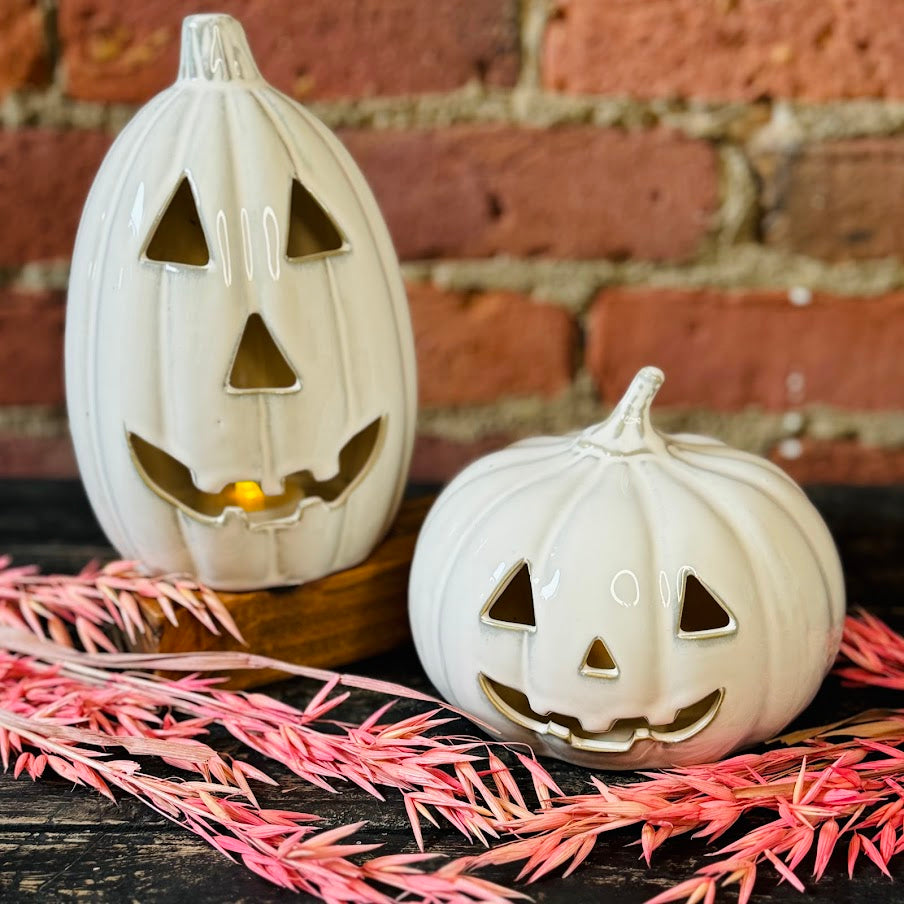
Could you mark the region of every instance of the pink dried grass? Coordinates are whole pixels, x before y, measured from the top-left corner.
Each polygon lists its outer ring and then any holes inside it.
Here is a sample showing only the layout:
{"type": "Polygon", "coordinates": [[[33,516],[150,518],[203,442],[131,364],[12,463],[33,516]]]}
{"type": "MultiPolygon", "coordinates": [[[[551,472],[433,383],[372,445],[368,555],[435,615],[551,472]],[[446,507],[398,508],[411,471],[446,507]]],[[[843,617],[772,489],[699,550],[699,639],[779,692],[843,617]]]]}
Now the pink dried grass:
{"type": "MultiPolygon", "coordinates": [[[[119,695],[114,712],[119,724],[95,708],[91,714],[92,722],[105,717],[105,730],[156,737],[151,715],[138,720],[136,713],[153,714],[158,707],[189,718],[175,723],[180,726],[198,726],[198,734],[211,724],[220,725],[244,745],[286,766],[306,781],[330,791],[339,782],[351,782],[382,800],[381,786],[401,791],[422,809],[430,807],[470,837],[496,834],[488,817],[506,818],[528,812],[512,778],[505,774],[502,788],[491,795],[472,765],[486,757],[486,742],[430,737],[426,733],[451,721],[437,709],[396,722],[382,722],[391,704],[383,706],[358,726],[328,717],[349,695],[333,693],[342,676],[333,675],[302,711],[263,694],[217,690],[214,681],[193,676],[174,681],[154,675],[115,672],[96,667],[107,655],[55,650],[50,643],[0,631],[0,640],[12,653],[0,652],[0,668],[8,655],[16,662],[31,661],[49,700],[95,701],[99,691],[119,695]],[[42,654],[45,662],[56,655],[57,663],[51,668],[23,658],[21,653],[42,654]],[[475,790],[486,803],[477,806],[475,790]]],[[[122,653],[115,660],[126,665],[145,658],[122,653]]]]}
{"type": "MultiPolygon", "coordinates": [[[[809,855],[816,881],[825,873],[836,847],[846,848],[849,875],[863,856],[887,876],[891,859],[904,849],[904,710],[874,710],[828,726],[792,733],[780,739],[791,746],[744,754],[715,763],[645,775],[646,780],[626,785],[610,785],[592,777],[594,793],[553,799],[549,807],[499,827],[519,839],[455,862],[451,868],[470,870],[492,865],[520,863],[519,878],[532,882],[561,866],[568,875],[588,856],[604,833],[639,826],[642,855],[649,866],[653,853],[670,838],[689,833],[708,842],[716,841],[748,815],[768,813],[775,817],[714,851],[714,859],[689,879],[652,898],[649,903],[714,901],[720,887],[737,885],[740,904],[750,900],[760,867],[767,863],[796,890],[805,891],[799,868],[809,855]]],[[[904,689],[904,639],[872,614],[861,612],[847,618],[838,673],[849,683],[904,689]]]]}
{"type": "Polygon", "coordinates": [[[310,783],[329,790],[350,782],[382,800],[386,789],[401,792],[417,841],[422,848],[420,820],[445,820],[470,838],[495,837],[494,822],[530,812],[510,771],[483,741],[428,735],[451,720],[442,706],[395,722],[386,718],[391,702],[356,726],[332,717],[348,694],[334,692],[342,684],[438,703],[431,697],[393,684],[289,665],[239,652],[166,656],[117,653],[102,629],[142,632],[146,627],[138,595],[156,598],[177,604],[210,628],[217,622],[238,637],[231,619],[210,591],[182,579],[148,579],[133,574],[125,562],[99,569],[88,569],[76,578],[38,576],[33,568],[0,570],[0,649],[0,762],[17,777],[24,773],[36,779],[49,770],[112,798],[111,787],[120,789],[208,841],[216,849],[274,883],[334,901],[388,902],[387,888],[422,901],[500,901],[521,895],[459,871],[423,871],[426,854],[393,855],[355,862],[346,855],[367,853],[376,846],[342,843],[361,828],[358,823],[317,833],[309,824],[316,816],[260,808],[248,780],[276,784],[268,775],[239,760],[228,763],[200,739],[212,724],[222,726],[244,745],[282,764],[310,783]],[[324,684],[302,711],[261,693],[238,693],[217,689],[217,680],[190,675],[174,682],[133,668],[204,671],[239,667],[274,668],[320,680],[324,684]],[[144,774],[137,759],[109,760],[106,751],[118,747],[137,757],[156,757],[171,767],[197,774],[198,780],[164,779],[144,774]],[[76,651],[68,628],[73,628],[87,651],[76,651]]]}
{"type": "MultiPolygon", "coordinates": [[[[173,682],[133,669],[203,670],[273,666],[273,661],[245,654],[190,654],[168,657],[116,653],[104,630],[115,628],[131,636],[146,629],[139,596],[156,597],[174,619],[177,606],[209,627],[239,634],[210,590],[180,579],[138,577],[126,562],[71,577],[41,577],[31,569],[0,569],[0,656],[0,757],[5,768],[37,778],[48,769],[110,797],[112,787],[133,795],[273,883],[336,901],[390,901],[390,892],[414,901],[501,901],[517,894],[473,876],[473,870],[492,865],[520,863],[520,878],[532,883],[558,869],[571,874],[591,853],[604,834],[626,828],[639,829],[641,854],[649,865],[656,850],[671,838],[689,833],[710,843],[734,829],[734,834],[695,875],[651,899],[656,904],[672,901],[713,902],[723,886],[737,886],[740,904],[749,900],[765,865],[800,891],[804,863],[819,880],[836,850],[845,850],[849,873],[865,858],[887,875],[890,861],[904,848],[904,710],[873,711],[844,722],[786,736],[786,746],[737,756],[718,763],[651,774],[632,784],[611,785],[591,777],[592,792],[566,797],[528,752],[512,751],[532,784],[537,803],[529,807],[513,773],[485,742],[436,734],[449,720],[438,707],[395,723],[387,720],[388,705],[357,726],[333,717],[347,695],[338,686],[359,687],[430,701],[428,696],[376,681],[287,665],[286,670],[322,681],[323,687],[302,711],[262,694],[228,693],[195,673],[173,682]],[[287,766],[304,780],[331,790],[349,782],[382,799],[388,790],[400,791],[417,843],[423,851],[422,823],[444,820],[472,839],[515,838],[429,872],[423,869],[424,853],[352,860],[373,846],[348,843],[360,824],[316,832],[309,814],[260,808],[250,782],[272,783],[270,776],[238,760],[228,762],[201,740],[212,724],[221,725],[246,746],[287,766]],[[139,757],[155,757],[196,777],[177,781],[152,777],[140,771],[139,757]],[[749,829],[746,816],[770,813],[767,823],[749,829]],[[109,759],[107,751],[118,746],[133,758],[109,759]],[[73,630],[86,652],[74,649],[73,630]]],[[[904,689],[904,639],[875,617],[862,612],[847,620],[839,674],[849,683],[904,689]]]]}
{"type": "MultiPolygon", "coordinates": [[[[246,763],[235,762],[230,766],[205,744],[186,740],[184,733],[176,739],[161,739],[169,726],[156,727],[156,718],[115,694],[105,693],[91,701],[105,711],[103,718],[88,715],[80,704],[89,694],[73,694],[71,684],[67,706],[56,709],[57,719],[20,715],[0,706],[0,756],[7,770],[15,753],[13,773],[16,778],[23,772],[37,780],[48,768],[74,784],[89,786],[113,800],[112,786],[135,797],[166,818],[199,835],[229,859],[239,859],[247,868],[277,885],[337,902],[392,901],[377,885],[396,889],[419,901],[498,901],[517,895],[472,876],[425,874],[415,866],[430,855],[391,855],[356,863],[348,855],[367,853],[380,846],[352,843],[350,839],[362,826],[358,823],[318,832],[308,824],[318,818],[302,812],[260,808],[247,780],[276,784],[263,773],[246,763]],[[134,753],[161,756],[167,763],[201,773],[203,779],[178,782],[143,774],[137,761],[107,759],[102,751],[115,745],[134,753]],[[143,734],[157,735],[155,744],[130,736],[73,728],[64,721],[110,722],[120,717],[126,706],[135,718],[126,727],[127,733],[144,724],[143,734]]],[[[18,677],[15,708],[28,707],[34,689],[39,699],[46,695],[52,673],[22,659],[5,663],[18,677]]],[[[196,723],[190,731],[201,731],[196,723]]]]}
{"type": "Polygon", "coordinates": [[[181,576],[145,577],[136,570],[138,562],[114,561],[103,567],[91,562],[76,576],[40,574],[35,566],[12,567],[10,556],[0,556],[0,624],[31,633],[67,647],[73,646],[70,629],[74,629],[83,647],[92,653],[100,649],[116,653],[116,647],[104,631],[114,627],[122,632],[133,642],[147,630],[146,614],[141,603],[141,597],[157,601],[166,618],[176,624],[176,610],[187,612],[212,633],[219,634],[221,627],[242,643],[242,638],[230,614],[212,591],[192,580],[181,576]]]}
{"type": "Polygon", "coordinates": [[[904,691],[904,638],[879,619],[864,610],[858,610],[855,617],[847,618],[841,648],[842,665],[835,672],[851,685],[884,687],[904,691]]]}

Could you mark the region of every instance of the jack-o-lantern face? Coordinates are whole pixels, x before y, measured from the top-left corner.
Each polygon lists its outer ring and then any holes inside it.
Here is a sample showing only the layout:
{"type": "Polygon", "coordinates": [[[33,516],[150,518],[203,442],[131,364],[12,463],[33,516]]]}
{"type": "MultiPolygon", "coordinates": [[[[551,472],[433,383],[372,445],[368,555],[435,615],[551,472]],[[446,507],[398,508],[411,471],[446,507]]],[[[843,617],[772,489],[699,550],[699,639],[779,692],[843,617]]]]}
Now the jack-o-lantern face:
{"type": "MultiPolygon", "coordinates": [[[[128,444],[136,469],[153,491],[195,519],[214,523],[231,507],[255,530],[267,526],[290,526],[300,518],[304,507],[320,502],[338,504],[365,472],[377,450],[384,427],[384,417],[377,417],[353,436],[340,448],[336,473],[318,480],[308,468],[279,476],[280,490],[272,495],[261,490],[262,474],[248,474],[211,494],[195,484],[191,467],[129,430],[128,444]]],[[[259,312],[253,312],[246,319],[223,379],[224,392],[234,394],[288,394],[302,391],[300,369],[292,365],[259,312]]],[[[188,177],[183,178],[154,226],[144,253],[145,259],[169,267],[208,266],[210,253],[200,214],[188,177]]],[[[286,233],[285,261],[289,264],[304,264],[330,255],[348,252],[349,246],[328,214],[295,177],[291,182],[291,198],[286,233]]],[[[250,260],[245,265],[253,269],[253,247],[250,239],[242,252],[250,260]]],[[[247,218],[242,218],[243,241],[249,232],[247,218]]]]}
{"type": "MultiPolygon", "coordinates": [[[[598,753],[621,753],[630,750],[636,741],[650,739],[662,744],[672,744],[690,739],[711,723],[723,702],[726,689],[718,687],[699,699],[679,707],[670,721],[662,724],[651,723],[645,715],[607,719],[605,713],[600,713],[602,722],[587,726],[576,715],[550,711],[539,713],[531,706],[528,696],[520,690],[497,681],[481,671],[478,676],[481,688],[492,705],[515,724],[540,734],[548,734],[580,750],[598,753]]],[[[684,639],[704,640],[728,636],[737,630],[737,624],[728,611],[693,574],[685,572],[678,610],[677,636],[684,639]]],[[[537,634],[537,624],[528,564],[524,562],[519,564],[488,601],[481,614],[483,624],[493,628],[526,632],[528,638],[537,634]]],[[[602,636],[594,636],[575,668],[582,678],[617,681],[621,674],[616,660],[602,636]]]]}
{"type": "Polygon", "coordinates": [[[608,421],[577,434],[524,441],[476,462],[450,483],[433,508],[418,539],[408,593],[412,630],[422,664],[440,693],[510,738],[531,743],[536,751],[597,768],[643,768],[711,761],[739,746],[773,736],[810,701],[835,656],[843,619],[844,597],[840,564],[824,523],[798,487],[770,463],[701,437],[663,435],[652,429],[647,408],[663,377],[654,369],[643,370],[608,421]]]}
{"type": "Polygon", "coordinates": [[[179,81],[137,113],[108,154],[85,207],[74,254],[67,317],[67,390],[71,427],[84,483],[105,531],[124,557],[139,559],[155,570],[192,572],[213,586],[233,589],[303,582],[362,560],[390,523],[403,489],[412,446],[415,407],[413,343],[404,293],[388,234],[363,179],[338,141],[304,109],[261,81],[238,23],[226,16],[195,16],[185,20],[179,81]]]}

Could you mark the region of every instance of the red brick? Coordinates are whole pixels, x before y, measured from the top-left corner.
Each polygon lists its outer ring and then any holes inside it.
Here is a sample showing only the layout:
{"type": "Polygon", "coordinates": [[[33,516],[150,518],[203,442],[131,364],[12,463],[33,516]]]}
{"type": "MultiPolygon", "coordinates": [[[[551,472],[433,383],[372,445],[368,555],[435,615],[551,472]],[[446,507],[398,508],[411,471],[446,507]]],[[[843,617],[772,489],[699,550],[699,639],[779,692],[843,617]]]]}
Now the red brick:
{"type": "Polygon", "coordinates": [[[75,477],[78,472],[73,448],[68,436],[39,437],[0,433],[0,477],[30,477],[63,478],[75,477]]]}
{"type": "Polygon", "coordinates": [[[411,284],[408,291],[418,360],[419,399],[423,405],[453,405],[491,402],[506,396],[554,396],[571,384],[577,327],[569,313],[553,305],[536,303],[523,296],[505,292],[470,294],[443,291],[427,284],[411,284]]]}
{"type": "Polygon", "coordinates": [[[468,442],[461,442],[434,436],[420,435],[416,439],[411,467],[409,474],[409,480],[416,483],[435,484],[445,483],[474,460],[508,445],[512,440],[504,435],[495,435],[468,442]]]}
{"type": "Polygon", "coordinates": [[[838,441],[822,441],[805,439],[797,446],[796,441],[791,441],[791,445],[779,444],[768,456],[798,482],[804,484],[829,483],[852,484],[889,484],[904,483],[904,449],[896,448],[888,449],[866,446],[852,440],[838,441]]]}
{"type": "Polygon", "coordinates": [[[0,7],[0,97],[21,87],[45,83],[50,76],[44,34],[44,17],[39,0],[6,0],[0,7]]]}
{"type": "Polygon", "coordinates": [[[0,290],[0,405],[60,404],[64,401],[63,366],[64,299],[61,292],[20,292],[6,288],[0,290]]]}
{"type": "Polygon", "coordinates": [[[347,131],[341,136],[362,167],[379,200],[401,257],[410,259],[449,256],[485,256],[501,253],[526,256],[680,259],[692,255],[709,228],[718,200],[715,151],[706,143],[684,138],[663,130],[635,133],[580,126],[541,130],[501,126],[460,126],[441,131],[347,131]]]}
{"type": "Polygon", "coordinates": [[[61,131],[41,129],[24,129],[16,131],[0,131],[0,221],[8,225],[0,233],[0,266],[16,265],[36,260],[63,259],[70,257],[82,206],[94,177],[111,140],[103,133],[91,131],[61,131]]]}
{"type": "Polygon", "coordinates": [[[904,30],[898,25],[904,12],[903,0],[858,0],[854,2],[827,2],[823,0],[573,0],[558,0],[556,13],[548,27],[543,52],[543,78],[546,88],[574,93],[627,94],[642,97],[692,97],[749,100],[765,97],[790,97],[818,100],[866,96],[904,98],[904,72],[899,62],[904,52],[904,30]]]}
{"type": "Polygon", "coordinates": [[[476,78],[488,85],[513,85],[517,78],[519,63],[518,0],[345,0],[341,4],[331,0],[273,0],[146,0],[142,3],[113,0],[60,0],[59,19],[67,93],[82,99],[141,102],[173,82],[176,74],[181,19],[188,14],[213,11],[228,13],[242,21],[263,74],[276,86],[297,98],[387,95],[448,91],[476,78]]]}
{"type": "Polygon", "coordinates": [[[636,370],[647,364],[659,365],[667,375],[657,400],[659,404],[734,410],[754,405],[777,411],[817,402],[852,409],[903,408],[904,396],[904,292],[866,299],[816,295],[810,305],[794,307],[785,291],[718,292],[714,290],[626,289],[604,290],[595,301],[589,320],[587,363],[603,398],[611,403],[621,395],[636,370]]]}
{"type": "Polygon", "coordinates": [[[761,155],[755,160],[764,184],[763,197],[765,211],[762,231],[769,244],[796,252],[834,260],[899,255],[904,245],[904,210],[898,200],[904,192],[904,141],[893,139],[848,140],[807,147],[788,155],[761,155]]]}

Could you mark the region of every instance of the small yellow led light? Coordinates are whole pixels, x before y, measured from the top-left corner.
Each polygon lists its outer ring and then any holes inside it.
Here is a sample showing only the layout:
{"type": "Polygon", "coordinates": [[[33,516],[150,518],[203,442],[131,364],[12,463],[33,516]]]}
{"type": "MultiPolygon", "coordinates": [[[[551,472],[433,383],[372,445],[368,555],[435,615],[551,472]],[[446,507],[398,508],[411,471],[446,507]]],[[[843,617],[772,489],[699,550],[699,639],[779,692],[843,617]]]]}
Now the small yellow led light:
{"type": "Polygon", "coordinates": [[[246,511],[257,511],[263,509],[265,504],[265,495],[258,484],[253,481],[239,481],[234,484],[234,494],[236,502],[246,511]]]}

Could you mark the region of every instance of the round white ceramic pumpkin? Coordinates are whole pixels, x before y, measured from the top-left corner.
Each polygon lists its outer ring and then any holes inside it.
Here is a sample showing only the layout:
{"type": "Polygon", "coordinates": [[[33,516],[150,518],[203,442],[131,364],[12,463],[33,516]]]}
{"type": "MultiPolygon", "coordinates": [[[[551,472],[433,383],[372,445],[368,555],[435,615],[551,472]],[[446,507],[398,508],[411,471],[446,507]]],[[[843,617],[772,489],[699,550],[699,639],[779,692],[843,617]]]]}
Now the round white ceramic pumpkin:
{"type": "Polygon", "coordinates": [[[185,19],[178,81],[141,109],[116,140],[98,174],[83,212],[72,263],[66,330],[66,374],[69,417],[80,470],[97,517],[122,556],[141,560],[152,570],[189,572],[215,587],[238,589],[303,582],[362,561],[387,528],[401,498],[412,448],[416,401],[413,341],[404,290],[390,238],[364,178],[337,139],[305,109],[261,80],[239,23],[225,15],[199,15],[185,19]]]}
{"type": "Polygon", "coordinates": [[[472,464],[446,488],[431,511],[418,540],[410,582],[410,618],[417,650],[427,674],[444,697],[499,729],[506,738],[530,742],[540,752],[585,765],[619,769],[691,764],[718,759],[733,749],[772,736],[809,703],[834,659],[845,613],[840,562],[825,523],[797,485],[769,462],[700,436],[659,434],[650,424],[649,405],[663,378],[656,368],[644,368],[607,421],[576,434],[523,441],[472,464]]]}

